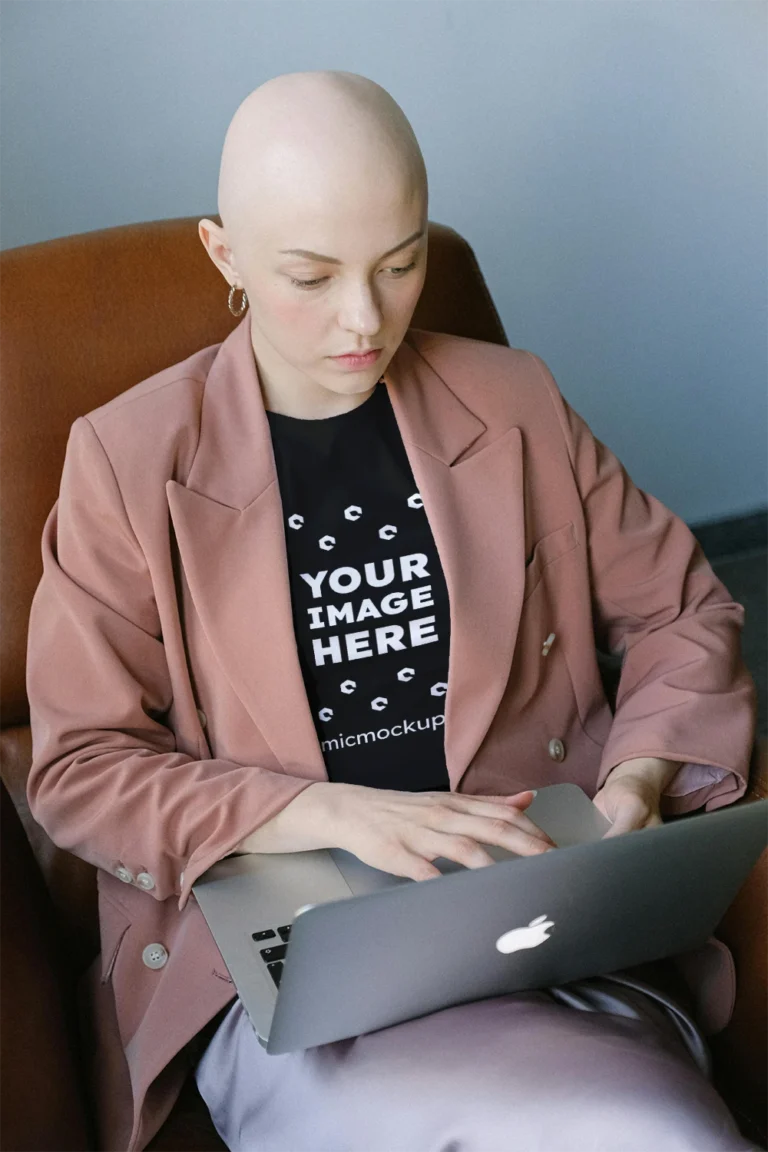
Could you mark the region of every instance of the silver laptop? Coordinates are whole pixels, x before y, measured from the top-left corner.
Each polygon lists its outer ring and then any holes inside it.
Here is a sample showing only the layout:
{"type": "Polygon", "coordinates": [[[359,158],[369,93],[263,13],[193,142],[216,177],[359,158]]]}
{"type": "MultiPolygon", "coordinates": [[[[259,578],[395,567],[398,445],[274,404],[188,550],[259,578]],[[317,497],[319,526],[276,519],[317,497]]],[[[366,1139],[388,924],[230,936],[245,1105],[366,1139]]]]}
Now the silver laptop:
{"type": "Polygon", "coordinates": [[[372,868],[342,849],[226,857],[200,877],[193,889],[254,1028],[268,1054],[278,1054],[355,1036],[464,1002],[601,975],[699,947],[712,933],[768,841],[768,799],[602,839],[610,824],[578,786],[566,783],[540,789],[525,813],[555,841],[559,849],[528,858],[485,844],[495,864],[473,870],[442,857],[432,861],[442,874],[420,883],[372,868]]]}

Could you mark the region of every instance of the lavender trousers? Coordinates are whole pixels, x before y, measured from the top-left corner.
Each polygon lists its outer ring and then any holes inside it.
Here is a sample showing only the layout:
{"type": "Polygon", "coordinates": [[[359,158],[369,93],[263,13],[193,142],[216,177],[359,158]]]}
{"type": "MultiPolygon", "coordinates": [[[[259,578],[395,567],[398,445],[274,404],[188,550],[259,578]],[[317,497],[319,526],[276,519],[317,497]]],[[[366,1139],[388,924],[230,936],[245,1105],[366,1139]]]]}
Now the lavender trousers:
{"type": "Polygon", "coordinates": [[[711,1083],[709,1053],[703,1035],[690,1013],[667,992],[625,973],[538,991],[514,993],[460,1005],[353,1038],[276,1056],[265,1053],[239,1000],[235,1001],[205,1050],[196,1070],[197,1085],[220,1135],[231,1152],[650,1152],[740,1152],[758,1147],[742,1137],[730,1113],[711,1083]]]}

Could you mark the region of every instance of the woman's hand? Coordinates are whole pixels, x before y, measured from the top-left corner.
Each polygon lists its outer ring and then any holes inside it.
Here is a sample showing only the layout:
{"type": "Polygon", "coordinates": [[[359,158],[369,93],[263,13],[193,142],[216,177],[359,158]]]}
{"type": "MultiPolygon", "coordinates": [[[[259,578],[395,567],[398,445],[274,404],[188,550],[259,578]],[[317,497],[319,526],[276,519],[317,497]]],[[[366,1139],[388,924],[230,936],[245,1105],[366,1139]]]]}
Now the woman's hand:
{"type": "Polygon", "coordinates": [[[631,830],[660,825],[663,823],[660,811],[660,795],[680,766],[677,762],[648,757],[624,762],[612,770],[602,787],[593,798],[593,803],[613,825],[603,838],[615,836],[631,830]]]}
{"type": "Polygon", "coordinates": [[[495,845],[525,856],[537,854],[557,845],[523,813],[535,795],[530,790],[507,796],[470,795],[444,792],[404,792],[343,783],[315,782],[238,845],[234,852],[291,852],[322,848],[339,847],[354,853],[361,861],[392,874],[420,880],[442,875],[430,862],[441,856],[475,869],[496,862],[480,845],[495,845]]]}
{"type": "Polygon", "coordinates": [[[539,854],[557,845],[522,812],[534,799],[531,790],[508,796],[486,796],[439,792],[405,792],[345,784],[342,791],[325,795],[333,809],[328,814],[336,845],[352,852],[365,863],[395,875],[421,880],[442,875],[430,862],[441,856],[471,868],[479,868],[496,862],[480,844],[495,845],[524,856],[539,854]]]}

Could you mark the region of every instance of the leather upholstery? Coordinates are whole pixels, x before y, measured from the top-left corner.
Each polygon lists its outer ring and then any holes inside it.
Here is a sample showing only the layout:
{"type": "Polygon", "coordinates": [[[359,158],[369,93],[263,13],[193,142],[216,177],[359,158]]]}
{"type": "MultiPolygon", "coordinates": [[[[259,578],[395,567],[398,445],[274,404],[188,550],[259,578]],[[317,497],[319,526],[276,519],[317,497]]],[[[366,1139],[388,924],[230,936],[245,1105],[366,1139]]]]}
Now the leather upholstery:
{"type": "MultiPolygon", "coordinates": [[[[0,707],[0,770],[16,811],[3,790],[3,823],[16,828],[3,842],[4,885],[3,948],[3,1088],[11,1084],[5,1104],[1,1146],[11,1152],[26,1148],[87,1148],[88,1108],[80,1106],[78,1058],[72,1027],[73,982],[98,951],[94,868],[55,847],[29,814],[24,788],[32,754],[24,679],[27,623],[31,600],[41,573],[40,542],[43,523],[57,495],[67,436],[73,420],[155,372],[228,335],[236,323],[226,308],[227,288],[197,239],[198,216],[115,228],[23,247],[0,253],[2,344],[0,348],[0,481],[4,495],[0,537],[0,707]],[[35,934],[34,981],[18,975],[18,944],[35,934]],[[39,1083],[50,1063],[61,1069],[58,1092],[34,1094],[15,1087],[39,1083]],[[44,995],[53,1006],[34,1034],[22,1024],[32,1005],[44,995]],[[6,955],[11,956],[12,992],[6,992],[6,955]],[[21,890],[31,893],[28,901],[17,900],[21,890]],[[28,840],[20,835],[19,816],[28,840]]],[[[728,1068],[742,1069],[732,1080],[752,1085],[751,1094],[729,1104],[754,1140],[765,1112],[765,855],[725,918],[722,937],[735,955],[740,989],[732,1023],[717,1040],[723,1084],[728,1085],[728,1068]]],[[[430,222],[428,279],[412,322],[415,328],[447,332],[502,344],[508,341],[470,246],[454,230],[430,222]]],[[[224,1148],[191,1081],[149,1149],[207,1150],[224,1148]]],[[[766,748],[756,753],[750,797],[766,794],[766,748]]]]}
{"type": "MultiPolygon", "coordinates": [[[[746,1135],[764,1144],[766,1139],[768,1064],[768,922],[768,852],[764,852],[720,924],[716,935],[731,949],[737,972],[737,996],[732,1019],[725,1030],[710,1039],[716,1083],[746,1135]]],[[[748,798],[756,799],[768,797],[768,741],[760,739],[753,760],[748,798]]]]}
{"type": "Polygon", "coordinates": [[[54,1149],[67,1152],[90,1147],[87,1114],[77,1067],[75,1022],[72,1014],[74,974],[70,964],[59,963],[55,912],[18,817],[4,785],[0,784],[0,832],[2,916],[0,920],[1,957],[0,976],[3,1009],[1,1103],[2,1119],[2,1147],[12,1152],[28,1149],[54,1149]]]}

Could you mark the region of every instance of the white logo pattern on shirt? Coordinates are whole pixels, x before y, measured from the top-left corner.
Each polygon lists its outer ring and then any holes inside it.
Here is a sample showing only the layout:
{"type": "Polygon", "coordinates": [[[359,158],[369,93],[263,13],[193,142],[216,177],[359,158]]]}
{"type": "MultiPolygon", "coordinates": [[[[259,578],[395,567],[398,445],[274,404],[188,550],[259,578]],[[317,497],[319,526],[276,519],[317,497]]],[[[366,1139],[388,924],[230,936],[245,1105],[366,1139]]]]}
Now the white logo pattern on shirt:
{"type": "MultiPolygon", "coordinates": [[[[344,511],[344,518],[354,523],[363,517],[363,510],[360,506],[350,505],[344,511]]],[[[388,524],[381,527],[378,531],[379,539],[390,540],[397,534],[397,526],[388,524]]],[[[425,507],[421,495],[418,491],[407,498],[407,506],[412,509],[421,510],[425,507]]],[[[294,513],[286,519],[290,529],[299,530],[304,524],[304,516],[294,513]]],[[[402,682],[409,682],[416,676],[414,668],[406,667],[397,672],[397,679],[402,682]]],[[[328,535],[319,538],[318,545],[324,551],[331,551],[336,543],[335,537],[328,535]]],[[[430,693],[434,696],[444,696],[447,690],[447,683],[439,682],[431,686],[430,693]]],[[[355,681],[347,679],[340,684],[340,690],[347,695],[353,693],[357,686],[355,681]]],[[[371,708],[377,711],[383,710],[388,704],[387,697],[376,697],[370,704],[371,708]]],[[[319,719],[326,723],[334,717],[333,708],[323,707],[318,712],[319,719]]]]}

